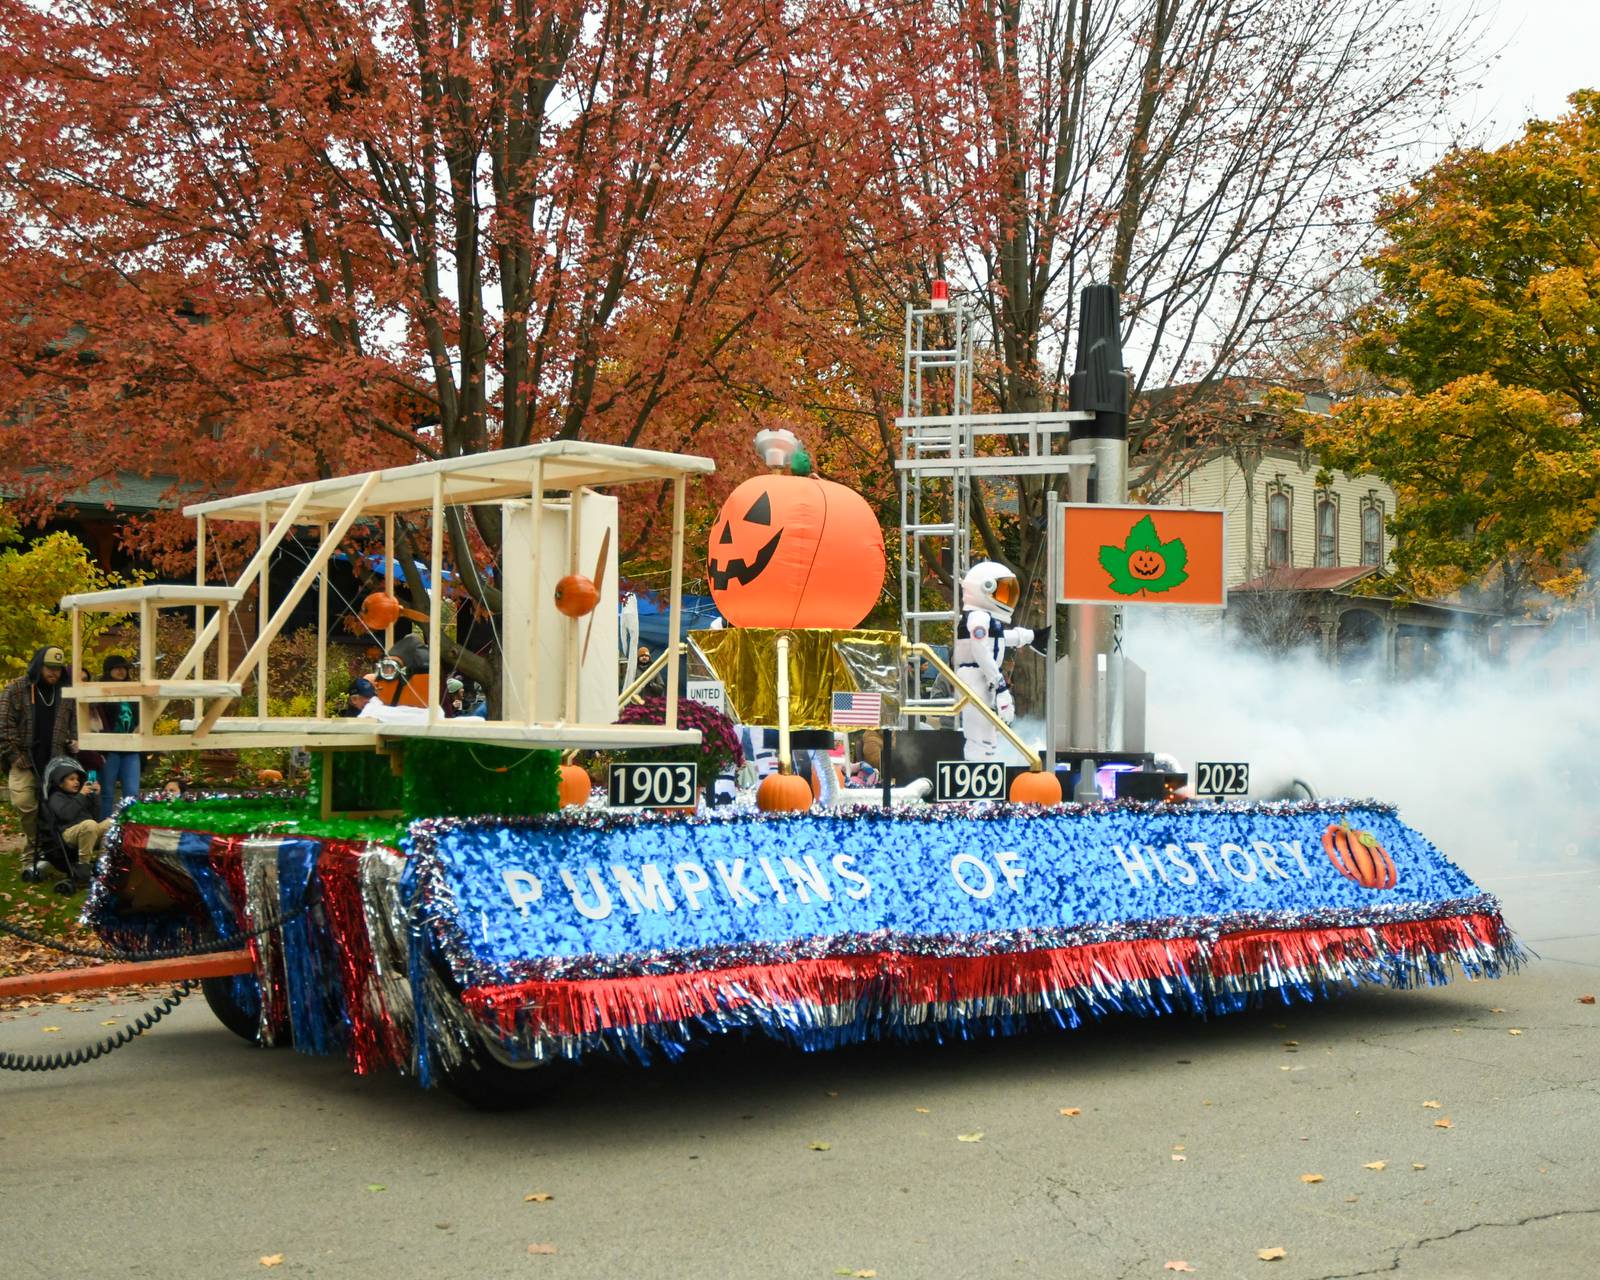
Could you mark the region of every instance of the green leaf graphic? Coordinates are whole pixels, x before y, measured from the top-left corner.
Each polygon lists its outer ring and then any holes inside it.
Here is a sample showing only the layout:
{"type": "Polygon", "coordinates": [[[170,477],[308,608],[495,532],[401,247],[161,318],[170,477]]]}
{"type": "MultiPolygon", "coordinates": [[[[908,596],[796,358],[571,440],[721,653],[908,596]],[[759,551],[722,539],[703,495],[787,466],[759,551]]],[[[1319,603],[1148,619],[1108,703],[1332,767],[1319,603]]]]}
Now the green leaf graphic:
{"type": "Polygon", "coordinates": [[[1122,547],[1107,545],[1101,547],[1098,554],[1099,562],[1109,575],[1111,590],[1127,596],[1167,591],[1187,581],[1187,548],[1179,537],[1167,542],[1161,541],[1150,516],[1146,515],[1132,526],[1122,547]]]}

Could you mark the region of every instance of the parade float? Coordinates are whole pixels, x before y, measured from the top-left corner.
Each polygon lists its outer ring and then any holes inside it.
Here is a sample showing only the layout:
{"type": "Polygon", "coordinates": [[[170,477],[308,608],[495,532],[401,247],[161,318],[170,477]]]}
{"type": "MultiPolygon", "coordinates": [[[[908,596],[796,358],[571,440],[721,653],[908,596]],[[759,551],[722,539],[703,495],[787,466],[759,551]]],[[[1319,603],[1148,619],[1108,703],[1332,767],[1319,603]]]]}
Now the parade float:
{"type": "Polygon", "coordinates": [[[942,528],[964,568],[959,519],[936,516],[918,488],[934,476],[958,518],[962,482],[996,464],[1064,475],[1070,499],[1050,515],[1063,552],[1050,567],[1051,598],[1071,602],[1059,691],[1055,635],[1039,630],[1049,663],[1045,743],[1025,739],[930,639],[940,608],[902,581],[902,629],[860,629],[885,577],[882,535],[861,498],[771,450],[779,469],[735,488],[710,528],[707,573],[730,626],[681,635],[686,485],[714,470],[712,460],[575,442],[545,444],[244,495],[189,507],[203,555],[208,522],[254,522],[260,547],[233,585],[143,586],[64,599],[72,619],[94,609],[137,613],[142,672],[154,672],[157,611],[194,610],[196,641],[168,678],[78,687],[80,716],[97,700],[138,698],[148,727],[173,703],[187,704],[175,735],[79,733],[86,748],[166,750],[269,744],[310,748],[315,761],[305,793],[192,794],[124,803],[84,913],[106,943],[131,956],[196,957],[208,1000],[225,1025],[251,1041],[348,1056],[358,1072],[395,1068],[490,1104],[519,1097],[541,1067],[603,1052],[650,1062],[722,1034],[762,1034],[810,1051],[883,1038],[966,1039],[1116,1013],[1211,1015],[1373,983],[1402,987],[1505,973],[1521,956],[1495,902],[1386,804],[1368,800],[1203,803],[1096,786],[1106,759],[1152,771],[1111,653],[1116,609],[1184,585],[1216,604],[1207,534],[1180,537],[1166,515],[1126,507],[1121,477],[1128,393],[1112,335],[1081,343],[1072,412],[1032,416],[1004,459],[973,450],[974,430],[1019,425],[970,413],[928,414],[908,389],[902,483],[904,561],[942,528]],[[416,695],[354,718],[330,717],[321,687],[312,718],[231,714],[296,603],[319,591],[319,654],[327,654],[326,565],[357,522],[383,533],[386,582],[368,613],[395,652],[394,518],[420,511],[430,528],[429,582],[445,581],[444,532],[450,511],[487,502],[501,514],[501,699],[492,719],[443,717],[440,589],[399,677],[416,695]],[[780,768],[740,804],[708,807],[692,766],[613,764],[609,791],[592,795],[562,753],[693,750],[681,695],[685,653],[720,679],[734,720],[779,731],[780,768]],[[954,757],[925,803],[890,787],[843,797],[828,766],[796,767],[802,736],[869,724],[913,740],[920,727],[987,721],[1011,760],[954,757]],[[671,486],[670,647],[627,689],[617,671],[617,493],[636,483],[671,486]],[[268,558],[292,528],[319,528],[322,543],[283,600],[265,599],[268,558]],[[229,614],[250,598],[259,604],[259,634],[241,657],[228,653],[229,614]],[[647,679],[664,684],[660,724],[639,723],[625,709],[647,679]],[[1070,507],[1122,524],[1088,535],[1071,535],[1070,507]]]}

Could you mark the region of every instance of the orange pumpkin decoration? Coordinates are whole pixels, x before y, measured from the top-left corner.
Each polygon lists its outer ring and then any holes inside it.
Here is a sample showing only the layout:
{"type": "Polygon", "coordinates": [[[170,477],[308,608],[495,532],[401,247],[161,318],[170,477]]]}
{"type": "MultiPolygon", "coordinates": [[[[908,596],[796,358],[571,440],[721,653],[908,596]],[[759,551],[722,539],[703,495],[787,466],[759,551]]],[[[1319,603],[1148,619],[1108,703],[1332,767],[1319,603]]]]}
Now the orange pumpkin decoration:
{"type": "Polygon", "coordinates": [[[771,474],[743,481],[727,498],[711,528],[707,567],[712,597],[729,624],[746,627],[847,629],[857,626],[879,600],[886,564],[882,533],[871,507],[860,495],[842,485],[810,476],[771,474]]]}
{"type": "Polygon", "coordinates": [[[1128,560],[1128,568],[1131,576],[1143,580],[1151,580],[1161,577],[1166,568],[1165,556],[1155,550],[1140,549],[1131,553],[1128,560]]]}
{"type": "Polygon", "coordinates": [[[1371,889],[1386,889],[1394,887],[1397,882],[1397,872],[1394,862],[1386,850],[1371,833],[1353,828],[1345,822],[1329,825],[1322,837],[1323,847],[1335,869],[1342,875],[1358,884],[1371,889]]]}
{"type": "Polygon", "coordinates": [[[562,807],[574,807],[583,805],[588,801],[592,788],[592,783],[589,773],[580,766],[573,764],[564,764],[559,769],[559,794],[562,807]]]}
{"type": "Polygon", "coordinates": [[[262,784],[273,783],[282,783],[283,775],[279,770],[264,768],[257,771],[257,781],[262,784]]]}
{"type": "Polygon", "coordinates": [[[1009,790],[1009,797],[1012,802],[1042,805],[1057,805],[1062,802],[1063,794],[1060,778],[1053,772],[1038,770],[1019,773],[1013,781],[1009,790]]]}
{"type": "Polygon", "coordinates": [[[393,625],[402,615],[400,602],[395,596],[381,592],[368,594],[361,604],[361,622],[372,631],[381,631],[393,625]]]}
{"type": "Polygon", "coordinates": [[[772,812],[795,811],[802,812],[810,809],[814,799],[811,787],[807,780],[793,773],[772,773],[762,780],[757,792],[757,805],[759,810],[772,812]]]}
{"type": "Polygon", "coordinates": [[[554,596],[556,607],[565,616],[575,618],[586,616],[594,610],[599,601],[599,591],[594,581],[584,575],[570,574],[560,579],[556,586],[554,596]]]}

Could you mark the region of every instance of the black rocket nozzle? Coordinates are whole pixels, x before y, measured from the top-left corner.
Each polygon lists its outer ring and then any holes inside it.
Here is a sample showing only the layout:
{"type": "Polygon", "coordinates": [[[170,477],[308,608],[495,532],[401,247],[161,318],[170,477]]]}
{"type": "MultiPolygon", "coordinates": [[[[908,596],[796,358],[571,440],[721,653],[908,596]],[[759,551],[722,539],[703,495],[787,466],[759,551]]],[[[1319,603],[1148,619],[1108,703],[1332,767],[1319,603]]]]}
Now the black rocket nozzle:
{"type": "Polygon", "coordinates": [[[1095,413],[1095,421],[1073,423],[1072,438],[1092,437],[1126,439],[1131,390],[1121,351],[1119,294],[1113,286],[1092,284],[1081,292],[1078,338],[1075,369],[1069,381],[1070,406],[1074,410],[1095,413]]]}

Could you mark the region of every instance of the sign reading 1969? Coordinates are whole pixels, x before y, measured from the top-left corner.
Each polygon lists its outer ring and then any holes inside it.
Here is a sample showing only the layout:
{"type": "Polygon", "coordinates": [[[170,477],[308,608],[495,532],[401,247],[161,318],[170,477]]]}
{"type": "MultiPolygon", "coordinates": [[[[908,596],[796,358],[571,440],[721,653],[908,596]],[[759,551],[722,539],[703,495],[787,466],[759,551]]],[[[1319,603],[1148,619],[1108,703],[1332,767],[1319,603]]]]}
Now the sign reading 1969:
{"type": "Polygon", "coordinates": [[[612,763],[608,775],[608,802],[612,809],[667,808],[693,808],[697,801],[698,765],[691,763],[612,763]]]}
{"type": "Polygon", "coordinates": [[[1246,795],[1249,790],[1249,764],[1242,762],[1196,762],[1195,795],[1246,795]]]}
{"type": "Polygon", "coordinates": [[[1003,762],[938,761],[935,770],[935,800],[941,802],[970,801],[1000,801],[1006,798],[1006,771],[1003,762]]]}

